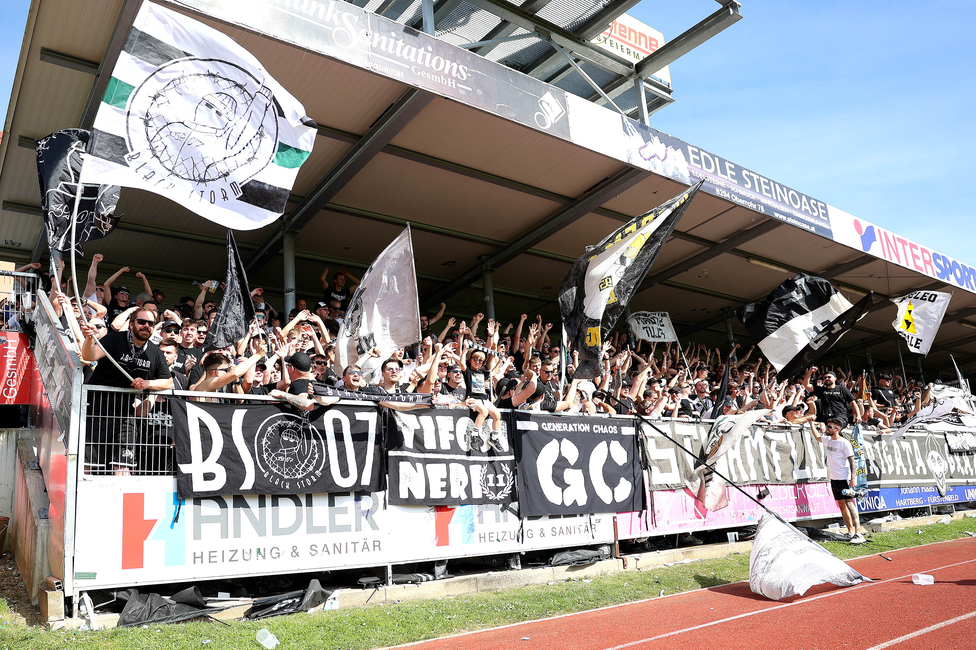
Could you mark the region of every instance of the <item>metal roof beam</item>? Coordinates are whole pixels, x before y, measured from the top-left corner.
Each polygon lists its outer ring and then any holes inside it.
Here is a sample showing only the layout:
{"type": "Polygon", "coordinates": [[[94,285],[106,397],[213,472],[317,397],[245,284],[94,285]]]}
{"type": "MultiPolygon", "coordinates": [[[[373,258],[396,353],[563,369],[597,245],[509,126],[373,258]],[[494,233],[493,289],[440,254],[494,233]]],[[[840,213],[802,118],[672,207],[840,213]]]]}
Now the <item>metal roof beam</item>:
{"type": "Polygon", "coordinates": [[[740,4],[733,0],[722,4],[721,8],[652,53],[636,64],[635,69],[637,76],[644,78],[654,75],[658,71],[694,49],[733,24],[742,18],[739,12],[740,4]]]}
{"type": "Polygon", "coordinates": [[[77,71],[90,74],[97,74],[99,69],[99,64],[97,63],[45,48],[41,47],[39,54],[39,59],[44,62],[53,64],[58,66],[77,71]]]}
{"type": "Polygon", "coordinates": [[[594,210],[611,198],[629,189],[649,176],[649,172],[628,167],[620,170],[597,184],[572,203],[537,225],[512,242],[489,255],[482,263],[469,269],[446,285],[423,297],[421,301],[422,306],[441,302],[470,285],[481,276],[483,267],[498,268],[570,224],[594,210]]]}
{"type": "Polygon", "coordinates": [[[493,13],[501,18],[526,30],[538,32],[545,38],[572,52],[580,58],[616,74],[628,76],[635,72],[635,65],[621,57],[606,52],[591,43],[586,39],[555,24],[528,13],[504,0],[465,0],[470,4],[489,12],[493,13]]]}
{"type": "MultiPolygon", "coordinates": [[[[502,39],[511,36],[519,27],[512,23],[502,20],[500,24],[495,27],[482,37],[482,41],[493,41],[497,39],[502,39]]],[[[535,14],[549,3],[552,0],[530,0],[520,6],[521,10],[529,14],[535,14]]],[[[485,45],[471,50],[482,56],[485,56],[499,45],[500,41],[485,45]]]]}
{"type": "Polygon", "coordinates": [[[830,279],[839,276],[861,267],[871,262],[879,260],[879,258],[866,254],[848,262],[836,264],[826,269],[818,274],[821,278],[830,279]]]}
{"type": "Polygon", "coordinates": [[[936,345],[935,345],[930,349],[929,354],[951,349],[958,346],[968,344],[976,341],[976,333],[962,338],[936,345]]]}
{"type": "Polygon", "coordinates": [[[119,12],[117,20],[105,52],[98,66],[95,79],[78,123],[79,128],[90,129],[115,67],[142,0],[124,0],[119,12]]]}
{"type": "Polygon", "coordinates": [[[770,218],[751,228],[712,246],[708,249],[651,276],[647,276],[639,286],[635,294],[643,291],[661,282],[672,278],[729,251],[743,244],[761,236],[781,226],[783,222],[770,218]]]}
{"type": "Polygon", "coordinates": [[[315,188],[303,199],[301,203],[284,218],[276,229],[245,262],[245,270],[252,271],[259,267],[278,250],[284,232],[300,230],[320,211],[407,125],[432,101],[434,95],[417,89],[410,89],[403,94],[373,125],[348,153],[323,177],[315,188]]]}
{"type": "MultiPolygon", "coordinates": [[[[578,37],[588,42],[603,31],[611,22],[624,13],[638,4],[641,0],[622,0],[606,6],[581,25],[575,32],[578,37]]],[[[541,57],[536,61],[531,63],[522,70],[527,75],[536,76],[551,65],[559,57],[558,53],[552,52],[541,57]]]]}

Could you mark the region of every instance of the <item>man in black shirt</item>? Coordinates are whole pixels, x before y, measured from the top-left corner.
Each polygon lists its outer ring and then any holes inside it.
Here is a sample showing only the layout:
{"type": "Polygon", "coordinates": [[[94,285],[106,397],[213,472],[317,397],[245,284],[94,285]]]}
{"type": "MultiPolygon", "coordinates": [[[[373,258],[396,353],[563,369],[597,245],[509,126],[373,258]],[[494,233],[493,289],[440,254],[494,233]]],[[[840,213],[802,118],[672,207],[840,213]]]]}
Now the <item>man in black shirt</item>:
{"type": "MultiPolygon", "coordinates": [[[[173,388],[173,381],[166,359],[157,346],[149,341],[153,331],[154,316],[151,311],[140,309],[135,312],[126,332],[110,331],[100,339],[101,347],[94,340],[94,329],[86,323],[79,324],[85,338],[81,348],[82,358],[88,361],[99,361],[87,384],[136,389],[142,391],[163,391],[173,388]],[[105,357],[107,352],[129,374],[130,380],[105,357]]],[[[88,444],[86,450],[87,462],[92,468],[103,467],[109,458],[116,474],[129,474],[137,466],[136,447],[140,441],[145,425],[145,416],[152,403],[146,399],[133,400],[134,396],[104,393],[90,393],[88,409],[90,420],[88,444]]]]}
{"type": "MultiPolygon", "coordinates": [[[[331,287],[327,279],[329,270],[325,268],[320,278],[324,296],[326,302],[338,301],[342,312],[347,311],[349,301],[353,292],[359,284],[359,280],[345,271],[341,270],[334,274],[331,287]],[[347,287],[346,285],[347,279],[352,283],[347,287]]],[[[334,312],[331,316],[338,317],[334,312]]]]}
{"type": "Polygon", "coordinates": [[[891,380],[889,375],[882,374],[878,377],[879,385],[872,390],[872,397],[879,407],[886,409],[893,408],[896,404],[896,399],[891,388],[891,380]]]}
{"type": "Polygon", "coordinates": [[[833,372],[828,371],[823,377],[821,386],[814,387],[811,382],[811,376],[818,368],[812,367],[807,372],[804,378],[804,388],[814,394],[820,401],[817,416],[817,422],[825,422],[831,418],[840,419],[845,426],[852,422],[852,414],[857,412],[857,404],[854,395],[843,385],[837,385],[836,376],[833,372]]]}

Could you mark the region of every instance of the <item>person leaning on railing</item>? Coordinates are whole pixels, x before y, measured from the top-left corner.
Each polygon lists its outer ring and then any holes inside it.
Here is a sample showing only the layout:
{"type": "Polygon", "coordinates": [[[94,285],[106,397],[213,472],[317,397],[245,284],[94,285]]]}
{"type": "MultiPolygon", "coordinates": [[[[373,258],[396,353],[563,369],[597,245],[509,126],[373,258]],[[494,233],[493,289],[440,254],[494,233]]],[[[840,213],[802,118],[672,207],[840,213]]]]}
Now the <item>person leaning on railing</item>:
{"type": "MultiPolygon", "coordinates": [[[[101,347],[94,341],[95,331],[88,323],[78,323],[84,338],[81,348],[82,359],[90,362],[99,361],[88,383],[94,385],[133,388],[142,391],[163,391],[173,388],[173,380],[165,357],[156,345],[149,340],[153,330],[154,314],[147,310],[137,310],[125,332],[110,331],[100,339],[101,347]],[[112,363],[105,358],[106,352],[131,376],[131,381],[112,363]]],[[[110,401],[107,394],[90,393],[88,412],[90,418],[88,446],[86,450],[86,459],[92,468],[104,467],[106,462],[112,464],[115,474],[129,474],[138,464],[136,450],[139,444],[139,420],[145,416],[152,403],[151,399],[133,399],[133,395],[122,395],[117,401],[110,401]]]]}

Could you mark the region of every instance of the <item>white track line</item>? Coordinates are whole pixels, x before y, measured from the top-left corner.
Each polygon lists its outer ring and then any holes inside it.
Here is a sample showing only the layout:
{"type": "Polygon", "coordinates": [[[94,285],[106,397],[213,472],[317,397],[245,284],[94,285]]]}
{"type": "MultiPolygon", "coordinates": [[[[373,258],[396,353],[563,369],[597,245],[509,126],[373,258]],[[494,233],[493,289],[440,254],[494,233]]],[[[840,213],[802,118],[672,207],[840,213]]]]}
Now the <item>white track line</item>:
{"type": "MultiPolygon", "coordinates": [[[[472,636],[489,632],[566,618],[613,609],[628,607],[644,603],[677,597],[700,591],[707,591],[711,588],[704,588],[697,590],[667,594],[663,597],[655,597],[607,606],[579,612],[572,612],[542,619],[536,619],[512,623],[494,627],[462,632],[454,634],[411,642],[394,646],[388,646],[378,650],[389,650],[393,648],[405,648],[426,645],[467,636],[472,636]]],[[[904,551],[909,551],[928,546],[933,546],[966,541],[966,537],[958,540],[947,540],[914,547],[907,547],[879,552],[894,554],[904,551]]],[[[758,613],[787,606],[789,604],[754,612],[758,613]]],[[[804,602],[820,598],[822,596],[807,598],[804,602]]],[[[864,559],[872,555],[855,558],[855,560],[864,559]]],[[[854,589],[862,587],[867,583],[863,583],[854,589]]],[[[890,579],[893,580],[901,579],[908,576],[890,579]]],[[[622,648],[632,644],[617,647],[622,648]]],[[[876,581],[874,584],[883,584],[876,581]]],[[[730,583],[726,586],[739,583],[730,583]]],[[[949,565],[945,568],[957,565],[949,565]]],[[[664,567],[654,567],[659,569],[664,567]]]]}
{"type": "MultiPolygon", "coordinates": [[[[849,589],[835,591],[804,599],[734,616],[647,638],[633,641],[623,644],[606,648],[603,650],[620,650],[641,644],[682,634],[732,621],[797,605],[802,605],[817,600],[850,593],[853,590],[868,588],[903,579],[911,576],[913,574],[908,574],[881,581],[876,581],[868,583],[862,583],[849,589]]],[[[926,570],[935,571],[971,563],[976,560],[969,560],[926,570]]]]}
{"type": "Polygon", "coordinates": [[[957,617],[917,631],[889,641],[869,648],[868,650],[881,650],[903,642],[920,636],[927,633],[940,629],[969,618],[976,616],[976,612],[972,612],[957,617]]]}

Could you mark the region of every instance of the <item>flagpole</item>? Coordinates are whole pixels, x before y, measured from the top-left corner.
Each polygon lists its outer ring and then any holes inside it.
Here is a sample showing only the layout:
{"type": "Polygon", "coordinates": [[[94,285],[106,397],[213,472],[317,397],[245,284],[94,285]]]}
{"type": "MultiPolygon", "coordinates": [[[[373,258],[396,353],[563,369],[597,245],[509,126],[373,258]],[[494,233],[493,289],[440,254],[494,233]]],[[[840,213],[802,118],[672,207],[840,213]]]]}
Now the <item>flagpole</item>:
{"type": "MultiPolygon", "coordinates": [[[[77,218],[83,186],[80,171],[76,183],[77,187],[71,220],[70,262],[71,260],[72,283],[75,295],[79,305],[79,312],[83,322],[88,325],[88,320],[86,312],[86,306],[82,301],[82,297],[78,288],[75,253],[76,249],[76,232],[77,218]]],[[[92,339],[103,352],[105,356],[130,382],[135,381],[133,377],[111,356],[101,343],[98,337],[93,335],[92,339]]],[[[83,343],[79,342],[79,350],[83,343]]],[[[60,277],[56,281],[60,284],[60,277]]]]}
{"type": "MultiPolygon", "coordinates": [[[[714,465],[708,463],[701,459],[682,444],[657,427],[654,423],[645,416],[638,413],[636,416],[655,431],[674,444],[679,448],[723,480],[730,486],[734,488],[766,511],[772,513],[772,511],[755,497],[750,494],[717,470],[714,465]]],[[[622,403],[615,398],[612,394],[608,393],[605,395],[619,405],[622,403]]]]}
{"type": "Polygon", "coordinates": [[[907,376],[902,355],[900,348],[900,343],[901,337],[896,338],[896,350],[898,354],[903,379],[903,383],[907,388],[907,376]]]}
{"type": "Polygon", "coordinates": [[[564,322],[561,322],[561,357],[560,390],[560,394],[564,390],[567,374],[567,369],[569,358],[568,338],[564,322]]]}

